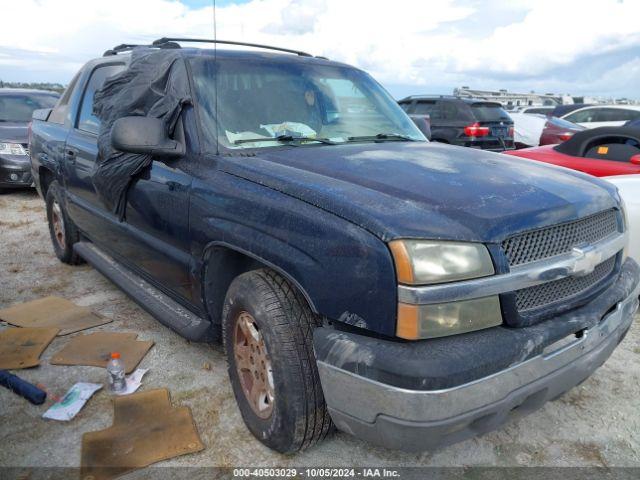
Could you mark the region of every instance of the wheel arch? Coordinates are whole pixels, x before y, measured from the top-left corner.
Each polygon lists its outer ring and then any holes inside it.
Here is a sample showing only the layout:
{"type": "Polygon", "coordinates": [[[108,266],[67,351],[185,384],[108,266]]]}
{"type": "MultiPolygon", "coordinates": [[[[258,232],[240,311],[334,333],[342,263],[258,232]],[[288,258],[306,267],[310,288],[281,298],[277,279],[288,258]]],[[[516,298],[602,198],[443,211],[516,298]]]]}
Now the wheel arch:
{"type": "Polygon", "coordinates": [[[45,199],[49,188],[51,184],[56,178],[55,173],[51,169],[44,166],[39,166],[38,172],[40,187],[42,193],[42,197],[45,199]]]}
{"type": "Polygon", "coordinates": [[[215,241],[208,243],[203,252],[201,278],[202,296],[208,314],[212,321],[214,328],[219,329],[222,322],[222,311],[226,295],[230,285],[236,277],[246,272],[263,268],[269,268],[281,275],[295,287],[303,296],[313,313],[318,314],[318,310],[310,295],[296,278],[283,268],[260,256],[235,245],[222,241],[215,241]]]}

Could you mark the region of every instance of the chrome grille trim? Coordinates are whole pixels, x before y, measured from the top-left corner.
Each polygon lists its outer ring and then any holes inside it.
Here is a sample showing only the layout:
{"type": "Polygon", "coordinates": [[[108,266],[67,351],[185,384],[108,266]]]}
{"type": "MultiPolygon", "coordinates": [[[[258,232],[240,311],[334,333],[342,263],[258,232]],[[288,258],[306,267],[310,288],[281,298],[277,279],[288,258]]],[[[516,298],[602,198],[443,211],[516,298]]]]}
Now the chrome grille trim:
{"type": "Polygon", "coordinates": [[[590,274],[576,277],[568,277],[515,291],[516,307],[519,313],[525,315],[530,312],[549,306],[561,301],[567,301],[585,293],[599,284],[604,280],[611,275],[615,268],[616,262],[616,256],[614,256],[596,266],[590,274]]]}
{"type": "MultiPolygon", "coordinates": [[[[509,273],[496,275],[469,280],[436,285],[422,286],[399,285],[398,290],[398,300],[403,303],[416,304],[429,304],[471,299],[510,292],[576,275],[581,259],[571,252],[513,267],[509,273]]],[[[589,250],[599,254],[601,261],[605,261],[613,257],[627,245],[627,232],[609,236],[591,246],[589,250]]]]}
{"type": "Polygon", "coordinates": [[[577,220],[530,231],[515,235],[502,242],[502,247],[511,267],[521,265],[569,252],[575,247],[583,245],[592,245],[619,231],[617,213],[615,209],[609,209],[577,220]]]}

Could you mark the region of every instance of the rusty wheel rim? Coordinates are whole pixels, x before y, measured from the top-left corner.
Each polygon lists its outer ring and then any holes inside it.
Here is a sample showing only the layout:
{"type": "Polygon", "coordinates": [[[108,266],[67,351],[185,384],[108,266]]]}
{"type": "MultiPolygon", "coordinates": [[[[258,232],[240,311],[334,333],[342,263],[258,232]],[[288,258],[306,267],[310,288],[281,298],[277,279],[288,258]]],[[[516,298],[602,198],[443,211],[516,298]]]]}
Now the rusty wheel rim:
{"type": "Polygon", "coordinates": [[[52,223],[54,235],[57,242],[60,248],[64,250],[66,245],[66,241],[64,231],[64,220],[61,209],[57,201],[54,201],[52,207],[52,223]]]}
{"type": "Polygon", "coordinates": [[[234,342],[234,355],[237,371],[245,397],[255,414],[262,419],[268,418],[272,414],[275,397],[272,367],[263,337],[252,315],[243,310],[238,316],[235,323],[234,342]]]}

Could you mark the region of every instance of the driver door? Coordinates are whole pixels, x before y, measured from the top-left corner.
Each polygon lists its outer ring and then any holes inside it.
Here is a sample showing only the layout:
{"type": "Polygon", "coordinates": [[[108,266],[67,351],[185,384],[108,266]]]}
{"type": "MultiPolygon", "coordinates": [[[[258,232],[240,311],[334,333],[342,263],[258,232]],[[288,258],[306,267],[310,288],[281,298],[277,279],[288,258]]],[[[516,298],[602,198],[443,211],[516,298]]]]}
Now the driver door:
{"type": "MultiPolygon", "coordinates": [[[[175,159],[164,159],[154,158],[150,167],[136,178],[127,191],[125,214],[123,226],[128,241],[121,243],[121,254],[135,271],[162,290],[188,302],[192,302],[189,243],[189,200],[192,176],[184,170],[191,156],[187,153],[183,157],[175,159]]],[[[181,119],[177,128],[176,140],[185,142],[181,119]]]]}

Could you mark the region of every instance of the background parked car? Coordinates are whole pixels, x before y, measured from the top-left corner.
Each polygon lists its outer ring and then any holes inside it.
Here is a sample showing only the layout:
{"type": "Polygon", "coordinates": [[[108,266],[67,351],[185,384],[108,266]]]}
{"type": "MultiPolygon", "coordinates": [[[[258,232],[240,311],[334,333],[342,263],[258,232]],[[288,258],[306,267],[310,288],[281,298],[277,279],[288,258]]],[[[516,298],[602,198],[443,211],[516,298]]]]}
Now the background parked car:
{"type": "Polygon", "coordinates": [[[516,148],[523,148],[562,143],[570,138],[577,132],[584,130],[586,128],[556,117],[550,117],[540,114],[516,113],[511,113],[510,115],[514,122],[514,126],[515,134],[514,139],[516,148]]]}
{"type": "Polygon", "coordinates": [[[630,121],[640,119],[640,106],[628,105],[594,105],[579,109],[560,117],[588,128],[592,128],[608,126],[621,126],[630,121]]]}
{"type": "Polygon", "coordinates": [[[559,145],[549,145],[509,152],[509,154],[581,171],[598,177],[633,174],[640,174],[640,129],[624,127],[603,127],[575,133],[571,139],[559,145]]]}
{"type": "Polygon", "coordinates": [[[7,188],[14,188],[32,185],[33,180],[30,171],[30,164],[28,148],[28,124],[35,109],[50,108],[57,102],[58,94],[53,92],[46,91],[19,89],[0,89],[0,193],[7,188]]]}
{"type": "Polygon", "coordinates": [[[603,178],[617,186],[621,198],[625,201],[627,216],[629,241],[628,252],[629,256],[640,262],[640,175],[636,174],[630,175],[617,175],[603,178]]]}
{"type": "Polygon", "coordinates": [[[553,145],[561,143],[568,140],[576,133],[587,129],[585,127],[557,117],[547,117],[545,126],[540,139],[540,145],[553,145]]]}
{"type": "Polygon", "coordinates": [[[452,96],[411,96],[398,101],[402,108],[416,121],[416,117],[423,115],[430,115],[431,141],[495,151],[502,151],[514,148],[513,132],[513,121],[509,115],[499,103],[460,98],[452,96]]]}

